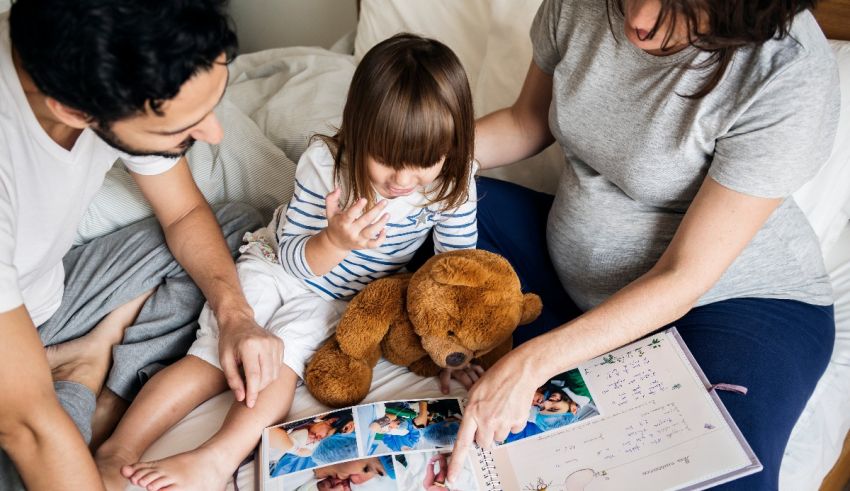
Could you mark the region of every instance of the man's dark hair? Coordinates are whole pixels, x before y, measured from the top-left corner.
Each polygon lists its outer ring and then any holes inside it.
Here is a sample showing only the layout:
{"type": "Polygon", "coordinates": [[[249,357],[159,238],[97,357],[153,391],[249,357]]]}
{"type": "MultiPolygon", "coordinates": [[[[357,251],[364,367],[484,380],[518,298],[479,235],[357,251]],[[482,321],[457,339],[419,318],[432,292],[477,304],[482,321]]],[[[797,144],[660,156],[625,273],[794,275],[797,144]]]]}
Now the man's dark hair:
{"type": "Polygon", "coordinates": [[[226,0],[16,0],[11,7],[9,22],[12,45],[19,57],[23,68],[31,77],[40,91],[65,105],[85,113],[95,122],[103,126],[150,109],[159,115],[163,103],[177,95],[182,85],[196,73],[210,69],[223,52],[229,61],[236,54],[237,40],[226,11],[226,0]]]}

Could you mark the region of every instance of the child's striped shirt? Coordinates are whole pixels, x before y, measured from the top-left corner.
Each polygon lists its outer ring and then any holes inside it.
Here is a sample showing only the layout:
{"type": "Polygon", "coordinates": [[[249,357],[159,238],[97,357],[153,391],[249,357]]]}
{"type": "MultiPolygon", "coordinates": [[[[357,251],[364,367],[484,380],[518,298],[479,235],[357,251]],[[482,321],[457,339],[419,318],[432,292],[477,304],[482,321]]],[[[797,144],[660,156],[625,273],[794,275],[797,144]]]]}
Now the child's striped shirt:
{"type": "Polygon", "coordinates": [[[270,229],[276,231],[277,251],[280,263],[289,274],[302,280],[310,288],[324,297],[334,299],[346,298],[358,292],[371,281],[387,275],[402,271],[433,228],[435,254],[451,250],[476,248],[477,239],[477,198],[474,178],[469,178],[469,200],[455,209],[442,211],[439,203],[423,206],[428,200],[419,192],[390,200],[384,211],[390,215],[386,228],[386,239],[379,248],[352,251],[344,260],[325,275],[317,276],[311,271],[304,254],[307,240],[328,226],[325,214],[325,196],[333,190],[333,157],[327,146],[320,140],[310,145],[300,159],[297,167],[294,194],[284,214],[281,206],[270,229]]]}

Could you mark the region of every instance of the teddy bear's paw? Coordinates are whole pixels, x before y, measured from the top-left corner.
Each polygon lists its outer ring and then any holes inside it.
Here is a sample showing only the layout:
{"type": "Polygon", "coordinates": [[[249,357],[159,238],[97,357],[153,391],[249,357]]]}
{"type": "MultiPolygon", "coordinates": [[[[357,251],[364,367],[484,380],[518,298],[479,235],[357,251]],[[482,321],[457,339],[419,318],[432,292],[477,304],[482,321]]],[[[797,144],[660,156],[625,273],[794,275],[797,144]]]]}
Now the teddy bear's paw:
{"type": "Polygon", "coordinates": [[[331,340],[319,349],[308,365],[305,374],[305,384],[313,396],[323,404],[333,407],[345,407],[355,405],[362,401],[367,395],[371,385],[372,377],[372,367],[362,360],[357,360],[342,352],[335,340],[331,340]]]}
{"type": "Polygon", "coordinates": [[[425,377],[432,377],[438,375],[442,369],[432,361],[430,357],[426,356],[415,361],[409,365],[409,370],[418,375],[425,377]]]}

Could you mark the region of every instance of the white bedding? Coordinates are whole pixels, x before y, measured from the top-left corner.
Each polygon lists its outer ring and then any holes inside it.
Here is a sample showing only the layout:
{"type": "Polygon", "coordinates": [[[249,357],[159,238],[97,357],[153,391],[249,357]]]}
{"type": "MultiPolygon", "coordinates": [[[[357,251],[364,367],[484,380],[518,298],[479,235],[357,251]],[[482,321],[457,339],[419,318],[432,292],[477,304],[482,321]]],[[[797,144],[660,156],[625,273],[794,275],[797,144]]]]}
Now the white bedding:
{"type": "MultiPolygon", "coordinates": [[[[831,469],[841,450],[845,435],[850,427],[850,393],[847,389],[847,382],[850,378],[850,224],[848,224],[839,244],[828,261],[836,293],[836,309],[837,335],[832,360],[793,432],[780,473],[780,489],[798,491],[817,490],[823,478],[831,469]]],[[[145,455],[145,459],[161,458],[194,448],[214,433],[221,423],[233,399],[229,391],[200,406],[153,445],[145,455]]],[[[439,385],[435,379],[424,379],[383,360],[377,365],[370,394],[365,402],[394,399],[440,397],[439,385]]],[[[295,420],[326,410],[302,387],[298,387],[290,417],[295,420]]],[[[253,462],[243,465],[238,474],[238,490],[255,490],[255,468],[253,462]]],[[[456,383],[452,388],[452,395],[463,396],[465,391],[456,383]]],[[[235,489],[232,482],[227,489],[235,489]]]]}
{"type": "Polygon", "coordinates": [[[818,490],[822,480],[831,469],[841,452],[845,438],[850,427],[850,360],[850,224],[847,224],[836,245],[826,260],[835,293],[836,339],[831,361],[792,433],[780,472],[780,489],[798,491],[818,490]]]}

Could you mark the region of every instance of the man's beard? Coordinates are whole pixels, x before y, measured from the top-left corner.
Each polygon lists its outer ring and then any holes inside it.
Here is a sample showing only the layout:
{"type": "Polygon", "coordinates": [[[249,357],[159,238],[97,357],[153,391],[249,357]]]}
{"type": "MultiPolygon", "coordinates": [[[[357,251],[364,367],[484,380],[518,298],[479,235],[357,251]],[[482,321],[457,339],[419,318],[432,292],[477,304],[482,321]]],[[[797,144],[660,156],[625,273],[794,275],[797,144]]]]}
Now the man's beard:
{"type": "Polygon", "coordinates": [[[157,151],[144,151],[133,148],[124,143],[110,128],[102,125],[92,125],[91,128],[102,140],[112,147],[129,155],[138,157],[155,156],[167,158],[178,158],[184,156],[196,141],[193,137],[189,137],[177,147],[181,150],[177,152],[157,151]]]}

